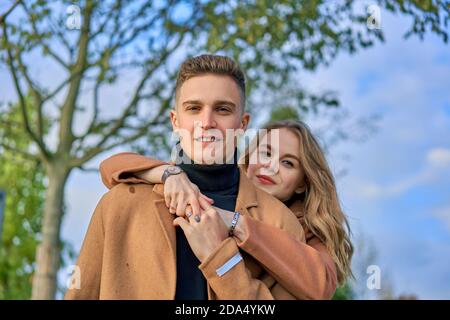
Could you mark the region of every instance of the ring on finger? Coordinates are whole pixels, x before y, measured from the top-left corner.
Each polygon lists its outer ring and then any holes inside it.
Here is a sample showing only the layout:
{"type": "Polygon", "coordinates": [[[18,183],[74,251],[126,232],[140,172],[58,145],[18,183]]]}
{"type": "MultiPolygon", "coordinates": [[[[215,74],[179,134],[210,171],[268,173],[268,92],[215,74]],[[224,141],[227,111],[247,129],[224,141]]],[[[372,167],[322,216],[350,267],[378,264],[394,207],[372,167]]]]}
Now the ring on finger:
{"type": "Polygon", "coordinates": [[[187,212],[186,215],[189,219],[192,215],[192,212],[187,212]]]}
{"type": "Polygon", "coordinates": [[[194,218],[194,220],[198,223],[199,223],[201,219],[199,215],[195,215],[194,218]]]}

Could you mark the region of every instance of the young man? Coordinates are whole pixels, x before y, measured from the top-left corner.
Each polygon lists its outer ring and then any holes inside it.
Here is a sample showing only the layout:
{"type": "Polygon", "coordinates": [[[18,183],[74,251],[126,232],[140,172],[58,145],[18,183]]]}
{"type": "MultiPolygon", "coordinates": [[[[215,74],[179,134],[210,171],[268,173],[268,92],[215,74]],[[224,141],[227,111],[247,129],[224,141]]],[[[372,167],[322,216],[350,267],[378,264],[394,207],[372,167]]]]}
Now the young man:
{"type": "MultiPolygon", "coordinates": [[[[234,238],[229,235],[229,230],[215,209],[204,200],[202,215],[190,215],[187,219],[174,217],[166,206],[163,191],[163,185],[140,184],[136,185],[119,184],[102,197],[94,213],[77,262],[80,288],[70,288],[66,294],[66,299],[288,299],[295,298],[270,275],[249,255],[241,254],[234,238]]],[[[245,82],[243,73],[235,62],[227,57],[207,55],[187,59],[182,65],[177,80],[175,108],[171,111],[170,118],[174,130],[180,137],[178,159],[184,160],[164,174],[167,177],[184,171],[200,190],[214,200],[214,206],[239,213],[234,216],[246,215],[286,231],[296,239],[303,241],[303,231],[294,214],[278,200],[255,187],[237,167],[236,136],[228,133],[246,129],[250,118],[245,111],[245,82]]]]}

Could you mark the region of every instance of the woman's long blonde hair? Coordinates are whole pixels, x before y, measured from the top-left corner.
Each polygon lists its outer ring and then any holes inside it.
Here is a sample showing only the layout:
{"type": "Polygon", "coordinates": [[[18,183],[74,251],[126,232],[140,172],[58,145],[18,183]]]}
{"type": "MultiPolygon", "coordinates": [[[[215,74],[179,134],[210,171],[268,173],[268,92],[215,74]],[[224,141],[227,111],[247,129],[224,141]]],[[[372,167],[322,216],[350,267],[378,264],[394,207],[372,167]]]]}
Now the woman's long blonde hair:
{"type": "MultiPolygon", "coordinates": [[[[353,253],[353,246],[350,240],[351,230],[347,219],[341,208],[338,197],[334,179],[323,152],[317,141],[306,124],[300,121],[287,120],[283,120],[269,123],[265,128],[268,134],[269,130],[285,128],[299,136],[300,157],[301,165],[305,173],[305,177],[306,189],[302,203],[304,212],[304,221],[309,230],[325,244],[335,263],[337,271],[337,277],[339,284],[343,284],[348,277],[353,275],[351,269],[351,260],[353,253]]],[[[257,137],[244,154],[244,166],[247,170],[250,156],[256,146],[257,137]]],[[[300,198],[298,194],[292,196],[300,198]]]]}

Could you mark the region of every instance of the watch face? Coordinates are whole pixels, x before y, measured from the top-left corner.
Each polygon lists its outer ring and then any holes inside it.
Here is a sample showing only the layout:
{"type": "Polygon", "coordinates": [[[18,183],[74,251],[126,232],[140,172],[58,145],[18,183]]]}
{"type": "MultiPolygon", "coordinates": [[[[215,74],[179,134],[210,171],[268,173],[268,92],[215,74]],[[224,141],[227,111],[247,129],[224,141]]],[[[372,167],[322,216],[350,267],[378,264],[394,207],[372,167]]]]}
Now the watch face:
{"type": "Polygon", "coordinates": [[[170,166],[172,167],[168,167],[167,169],[169,173],[173,174],[177,174],[181,172],[181,169],[179,167],[175,166],[170,166]]]}

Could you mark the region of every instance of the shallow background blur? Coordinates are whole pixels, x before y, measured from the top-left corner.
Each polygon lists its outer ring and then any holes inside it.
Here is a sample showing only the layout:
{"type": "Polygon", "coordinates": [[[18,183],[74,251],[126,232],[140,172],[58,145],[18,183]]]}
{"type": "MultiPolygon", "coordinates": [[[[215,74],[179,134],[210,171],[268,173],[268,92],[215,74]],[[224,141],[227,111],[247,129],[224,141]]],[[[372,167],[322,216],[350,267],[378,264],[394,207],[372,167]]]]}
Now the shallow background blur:
{"type": "MultiPolygon", "coordinates": [[[[320,138],[338,183],[338,190],[344,210],[349,217],[356,249],[353,263],[356,280],[350,281],[339,297],[350,299],[450,299],[450,47],[438,33],[427,31],[422,40],[417,34],[405,39],[404,34],[411,29],[411,16],[404,13],[393,14],[385,5],[396,1],[379,1],[381,27],[385,42],[376,41],[352,54],[346,49],[337,49],[337,55],[310,69],[304,66],[289,72],[287,87],[319,95],[328,92],[327,101],[318,102],[314,111],[314,103],[277,96],[270,86],[255,87],[252,93],[252,127],[257,128],[272,118],[297,117],[306,121],[320,138]],[[380,271],[380,288],[371,288],[369,284],[374,269],[380,271]]],[[[34,259],[36,247],[42,238],[41,229],[48,169],[38,161],[29,161],[13,150],[0,145],[0,186],[7,194],[0,255],[0,299],[31,298],[32,279],[36,266],[34,259]]],[[[100,180],[98,172],[74,168],[65,185],[64,217],[61,229],[63,266],[58,273],[59,290],[56,296],[61,299],[71,266],[75,261],[92,213],[99,199],[106,191],[100,180]]],[[[122,71],[123,78],[104,87],[100,116],[116,118],[136,86],[137,69],[122,71]]],[[[133,150],[144,153],[167,155],[162,142],[156,138],[148,139],[149,133],[167,132],[167,124],[161,127],[149,126],[136,143],[123,143],[92,158],[85,167],[96,169],[101,160],[116,152],[133,150]]],[[[35,81],[50,87],[63,78],[60,72],[41,51],[31,52],[26,61],[28,70],[35,81]]],[[[0,140],[35,155],[40,151],[26,134],[21,135],[6,129],[6,123],[19,130],[24,127],[19,113],[1,120],[0,140]]],[[[5,63],[0,62],[0,100],[3,116],[18,103],[18,97],[10,71],[5,63]]],[[[191,44],[203,42],[208,37],[200,32],[179,47],[172,57],[164,63],[175,70],[186,54],[207,53],[206,46],[192,49],[191,44]]],[[[92,108],[92,86],[85,85],[79,93],[79,110],[92,108]]],[[[175,12],[174,21],[182,21],[192,13],[193,2],[183,0],[175,12]]],[[[89,111],[74,118],[73,129],[81,132],[91,118],[89,111]]],[[[52,111],[48,112],[50,121],[58,121],[58,105],[68,92],[63,90],[56,98],[52,111]]],[[[49,129],[45,139],[49,146],[57,144],[57,131],[49,129]]],[[[369,17],[366,6],[372,2],[359,1],[353,10],[369,17]]],[[[219,53],[239,52],[239,41],[226,45],[219,53]]],[[[7,18],[12,21],[19,21],[24,12],[19,6],[7,18]]],[[[8,10],[15,1],[1,1],[0,15],[8,10]]],[[[69,4],[61,1],[59,8],[63,15],[69,4]]],[[[266,2],[250,1],[261,5],[266,11],[271,7],[266,2]]],[[[285,5],[304,3],[309,1],[286,1],[285,5]]],[[[287,39],[284,45],[295,50],[295,46],[287,39]]],[[[162,71],[154,77],[167,81],[162,71]]],[[[1,47],[2,58],[7,59],[6,48],[1,47]]],[[[76,30],[70,30],[68,37],[76,37],[76,30]]],[[[250,64],[249,68],[255,72],[262,72],[250,64]]],[[[241,54],[252,56],[246,48],[241,54]]],[[[257,25],[265,25],[260,16],[257,25]]],[[[267,83],[254,77],[255,83],[267,83]]],[[[431,4],[442,3],[438,1],[423,1],[431,4]]],[[[22,78],[23,87],[26,88],[26,79],[22,78]]],[[[236,2],[222,2],[231,6],[236,2]]],[[[167,2],[157,1],[163,7],[167,2]]],[[[241,20],[236,18],[237,29],[241,20]]],[[[164,41],[156,36],[154,41],[164,41]]],[[[56,52],[63,49],[57,45],[56,52]]],[[[37,122],[35,113],[31,118],[37,122]]]]}

